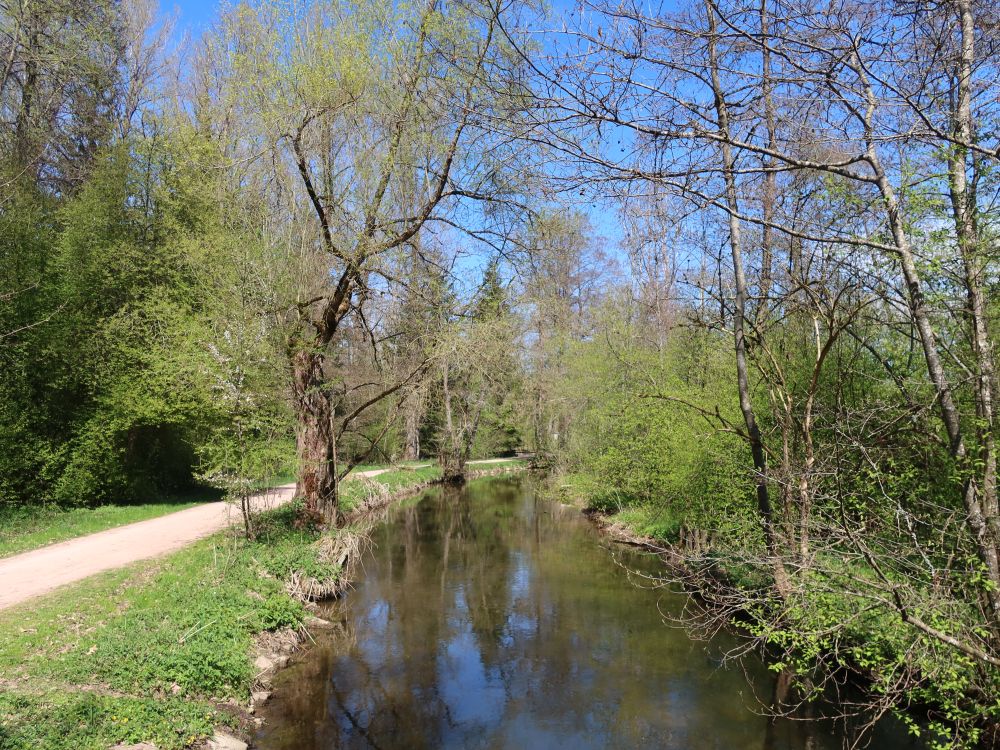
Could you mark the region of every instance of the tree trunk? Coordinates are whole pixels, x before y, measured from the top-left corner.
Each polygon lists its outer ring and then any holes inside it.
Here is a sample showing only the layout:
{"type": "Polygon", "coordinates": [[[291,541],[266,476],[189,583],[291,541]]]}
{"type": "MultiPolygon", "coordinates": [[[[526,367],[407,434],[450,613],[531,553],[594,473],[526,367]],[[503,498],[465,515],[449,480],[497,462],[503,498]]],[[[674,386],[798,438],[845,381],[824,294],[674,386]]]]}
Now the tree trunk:
{"type": "Polygon", "coordinates": [[[441,451],[439,457],[439,462],[442,469],[442,482],[452,484],[461,484],[465,482],[465,466],[467,457],[463,445],[462,436],[456,433],[452,407],[452,395],[450,383],[448,362],[444,362],[442,382],[445,417],[446,442],[441,451]]]}
{"type": "Polygon", "coordinates": [[[324,387],[323,364],[324,358],[322,354],[305,349],[298,349],[291,354],[294,411],[297,423],[297,451],[299,464],[297,486],[297,494],[304,499],[306,512],[315,519],[330,525],[337,524],[338,500],[336,476],[336,460],[333,445],[331,404],[324,387]]]}
{"type": "Polygon", "coordinates": [[[465,452],[455,445],[442,453],[439,460],[442,470],[442,482],[449,484],[464,484],[466,480],[466,459],[465,452]]]}
{"type": "Polygon", "coordinates": [[[420,424],[423,408],[423,399],[419,393],[413,393],[408,397],[404,420],[404,444],[403,459],[409,461],[417,460],[420,456],[420,424]]]}
{"type": "MultiPolygon", "coordinates": [[[[996,377],[993,342],[988,330],[986,301],[983,289],[983,277],[985,273],[979,229],[974,184],[970,184],[966,173],[969,149],[963,145],[952,145],[949,159],[949,185],[958,246],[962,260],[967,299],[966,315],[969,323],[976,377],[974,383],[977,417],[976,430],[979,453],[978,462],[982,468],[982,513],[996,553],[1000,557],[1000,511],[997,498],[997,462],[995,440],[994,392],[996,377]]],[[[973,143],[975,135],[971,104],[972,71],[975,59],[975,27],[972,4],[967,0],[958,0],[957,5],[961,35],[959,68],[956,75],[957,92],[953,114],[955,137],[959,144],[973,143]]]]}
{"type": "Polygon", "coordinates": [[[729,113],[721,83],[716,46],[717,26],[714,7],[710,0],[706,0],[709,28],[708,49],[713,94],[721,140],[722,163],[729,217],[730,243],[734,274],[735,294],[733,316],[733,327],[740,409],[743,415],[754,466],[758,512],[763,532],[766,552],[773,572],[775,589],[780,596],[786,597],[790,590],[790,583],[785,569],[773,523],[773,515],[769,493],[767,464],[763,441],[751,400],[746,350],[746,333],[747,285],[743,262],[742,228],[738,215],[738,194],[735,177],[735,163],[730,142],[729,113]]]}

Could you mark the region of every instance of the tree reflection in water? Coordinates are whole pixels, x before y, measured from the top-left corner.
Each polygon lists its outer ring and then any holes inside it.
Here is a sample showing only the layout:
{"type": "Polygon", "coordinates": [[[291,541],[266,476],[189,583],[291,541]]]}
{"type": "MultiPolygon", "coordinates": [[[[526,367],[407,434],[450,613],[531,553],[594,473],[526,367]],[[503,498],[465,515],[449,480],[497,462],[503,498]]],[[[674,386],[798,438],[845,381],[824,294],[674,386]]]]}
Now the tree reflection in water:
{"type": "MultiPolygon", "coordinates": [[[[436,488],[419,503],[399,510],[374,534],[375,548],[355,591],[325,607],[323,616],[340,624],[338,631],[320,636],[317,645],[280,677],[257,745],[264,750],[325,750],[332,748],[573,748],[651,747],[684,750],[752,748],[787,750],[840,748],[844,739],[836,726],[827,723],[768,719],[752,695],[778,695],[784,688],[758,663],[743,669],[719,669],[717,655],[734,644],[726,634],[707,644],[690,640],[683,630],[666,627],[657,608],[678,611],[682,596],[632,586],[578,511],[536,500],[530,480],[476,481],[464,489],[436,488]]],[[[887,749],[913,747],[903,733],[881,726],[874,746],[887,749]]],[[[653,572],[657,560],[625,549],[627,565],[653,572]]]]}

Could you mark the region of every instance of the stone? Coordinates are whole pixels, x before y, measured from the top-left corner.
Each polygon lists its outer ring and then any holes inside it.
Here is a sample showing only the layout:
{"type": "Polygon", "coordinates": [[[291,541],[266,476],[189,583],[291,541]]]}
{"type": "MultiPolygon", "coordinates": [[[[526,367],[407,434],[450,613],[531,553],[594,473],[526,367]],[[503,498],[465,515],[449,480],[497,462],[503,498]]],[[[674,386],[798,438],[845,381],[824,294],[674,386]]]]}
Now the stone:
{"type": "Polygon", "coordinates": [[[257,657],[254,663],[255,668],[262,672],[272,670],[275,666],[275,662],[269,657],[265,655],[262,655],[257,657]]]}
{"type": "Polygon", "coordinates": [[[278,655],[274,660],[274,665],[276,669],[283,669],[289,664],[290,660],[289,656],[285,655],[278,655]]]}
{"type": "Polygon", "coordinates": [[[270,699],[271,695],[271,691],[253,691],[252,694],[252,701],[254,705],[262,705],[270,699]]]}
{"type": "Polygon", "coordinates": [[[208,743],[209,750],[248,750],[248,744],[230,735],[218,731],[208,743]]]}
{"type": "Polygon", "coordinates": [[[321,618],[313,616],[307,616],[304,621],[304,623],[307,628],[318,629],[329,629],[334,627],[334,623],[321,618]]]}

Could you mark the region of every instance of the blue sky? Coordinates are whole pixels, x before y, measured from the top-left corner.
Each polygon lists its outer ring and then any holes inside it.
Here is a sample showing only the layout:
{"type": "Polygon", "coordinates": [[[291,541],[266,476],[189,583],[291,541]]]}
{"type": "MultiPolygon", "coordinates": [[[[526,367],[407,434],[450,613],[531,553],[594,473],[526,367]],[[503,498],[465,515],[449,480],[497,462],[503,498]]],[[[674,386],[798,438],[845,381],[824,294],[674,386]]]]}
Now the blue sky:
{"type": "Polygon", "coordinates": [[[206,2],[202,0],[181,0],[177,2],[170,2],[170,0],[161,0],[160,5],[161,13],[168,16],[176,12],[177,18],[177,25],[176,32],[178,37],[187,32],[193,37],[197,37],[213,20],[219,6],[219,2],[206,2]]]}
{"type": "MultiPolygon", "coordinates": [[[[160,16],[174,17],[176,21],[173,35],[175,42],[180,42],[186,34],[192,39],[197,39],[211,25],[225,1],[219,2],[211,0],[160,0],[160,16]]],[[[621,230],[616,212],[608,207],[582,199],[576,208],[589,216],[594,227],[606,242],[606,250],[617,256],[617,247],[621,240],[621,230]]],[[[555,0],[553,7],[564,12],[575,5],[575,0],[555,0]]]]}

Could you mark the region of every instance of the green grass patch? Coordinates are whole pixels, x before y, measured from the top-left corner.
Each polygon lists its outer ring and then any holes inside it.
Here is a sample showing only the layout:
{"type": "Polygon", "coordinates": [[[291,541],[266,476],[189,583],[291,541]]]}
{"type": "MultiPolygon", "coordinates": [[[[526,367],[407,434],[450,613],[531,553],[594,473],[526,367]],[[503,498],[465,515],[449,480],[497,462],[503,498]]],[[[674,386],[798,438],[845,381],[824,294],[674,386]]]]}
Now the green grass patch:
{"type": "Polygon", "coordinates": [[[682,522],[666,508],[649,505],[643,505],[632,507],[626,507],[614,515],[614,519],[640,536],[653,538],[659,541],[676,542],[679,538],[682,522]]]}
{"type": "Polygon", "coordinates": [[[195,506],[218,498],[207,490],[204,497],[172,499],[154,503],[129,505],[106,505],[94,508],[78,508],[66,509],[51,505],[33,506],[0,509],[0,558],[80,536],[164,515],[195,506]]]}
{"type": "Polygon", "coordinates": [[[515,458],[508,458],[500,460],[473,460],[468,463],[467,467],[470,472],[516,467],[529,467],[529,462],[523,459],[515,458]]]}
{"type": "Polygon", "coordinates": [[[37,750],[41,748],[72,748],[80,750],[104,750],[118,743],[136,743],[144,741],[150,736],[157,736],[157,747],[163,750],[173,750],[191,746],[201,738],[212,734],[213,727],[227,720],[227,715],[218,711],[210,703],[173,698],[158,699],[108,696],[85,691],[77,692],[50,691],[37,694],[0,692],[0,747],[4,750],[37,750]]]}
{"type": "Polygon", "coordinates": [[[337,575],[336,569],[319,558],[316,533],[293,528],[294,507],[286,506],[263,517],[258,541],[250,543],[229,532],[204,540],[166,558],[97,576],[80,584],[0,614],[0,748],[105,748],[116,742],[149,741],[163,750],[182,748],[211,734],[211,728],[222,720],[211,707],[213,700],[247,700],[255,671],[251,661],[252,640],[259,632],[300,625],[306,613],[303,605],[286,594],[281,581],[294,570],[323,579],[337,575]]]}
{"type": "Polygon", "coordinates": [[[548,483],[550,490],[566,500],[572,499],[577,501],[573,504],[586,504],[592,494],[600,490],[601,484],[596,476],[582,472],[560,474],[551,477],[548,483]]]}
{"type": "Polygon", "coordinates": [[[600,481],[598,477],[584,472],[572,472],[551,476],[546,482],[542,491],[546,498],[566,504],[588,509],[592,508],[601,510],[605,512],[616,512],[621,509],[617,503],[607,509],[596,507],[594,503],[600,504],[598,498],[608,494],[607,486],[600,481]]]}
{"type": "Polygon", "coordinates": [[[637,535],[667,542],[677,542],[683,521],[669,506],[652,503],[635,498],[624,492],[610,487],[594,475],[585,473],[569,473],[550,478],[543,493],[548,498],[590,510],[595,510],[609,515],[637,535]]]}
{"type": "Polygon", "coordinates": [[[341,507],[344,512],[349,512],[365,503],[371,492],[370,483],[376,483],[392,494],[422,484],[430,483],[441,478],[441,469],[436,464],[419,468],[395,468],[375,477],[361,479],[349,477],[341,486],[341,493],[340,497],[341,507]]]}

